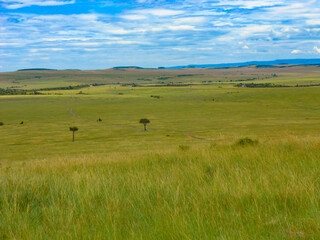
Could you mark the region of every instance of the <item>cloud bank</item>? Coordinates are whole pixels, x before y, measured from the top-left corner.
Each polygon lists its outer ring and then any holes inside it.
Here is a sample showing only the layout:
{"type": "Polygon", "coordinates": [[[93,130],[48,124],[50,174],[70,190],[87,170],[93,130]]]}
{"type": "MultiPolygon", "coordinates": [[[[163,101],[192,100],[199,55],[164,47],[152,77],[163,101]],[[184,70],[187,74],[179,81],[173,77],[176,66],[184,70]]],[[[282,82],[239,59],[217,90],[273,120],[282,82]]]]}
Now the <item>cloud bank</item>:
{"type": "Polygon", "coordinates": [[[256,60],[267,60],[283,58],[312,58],[319,57],[320,35],[320,0],[303,1],[291,0],[234,0],[217,1],[205,0],[140,0],[118,1],[50,0],[2,0],[1,4],[0,27],[0,59],[1,71],[14,70],[18,68],[35,67],[72,68],[94,69],[111,67],[117,65],[138,65],[146,67],[150,67],[191,64],[229,62],[256,60]]]}

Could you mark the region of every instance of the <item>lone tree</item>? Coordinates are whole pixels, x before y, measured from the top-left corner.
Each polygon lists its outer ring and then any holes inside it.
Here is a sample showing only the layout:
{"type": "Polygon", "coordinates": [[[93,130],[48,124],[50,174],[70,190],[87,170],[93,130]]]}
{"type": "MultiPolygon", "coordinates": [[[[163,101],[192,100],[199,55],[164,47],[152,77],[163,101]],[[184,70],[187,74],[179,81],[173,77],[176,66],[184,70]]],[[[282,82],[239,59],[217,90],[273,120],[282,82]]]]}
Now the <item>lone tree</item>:
{"type": "Polygon", "coordinates": [[[140,119],[139,123],[143,124],[144,126],[144,130],[147,131],[147,128],[146,127],[149,122],[150,124],[150,120],[145,118],[141,119],[140,119]]]}
{"type": "Polygon", "coordinates": [[[78,131],[78,127],[70,127],[70,131],[74,132],[73,133],[73,143],[75,140],[75,132],[78,131]]]}

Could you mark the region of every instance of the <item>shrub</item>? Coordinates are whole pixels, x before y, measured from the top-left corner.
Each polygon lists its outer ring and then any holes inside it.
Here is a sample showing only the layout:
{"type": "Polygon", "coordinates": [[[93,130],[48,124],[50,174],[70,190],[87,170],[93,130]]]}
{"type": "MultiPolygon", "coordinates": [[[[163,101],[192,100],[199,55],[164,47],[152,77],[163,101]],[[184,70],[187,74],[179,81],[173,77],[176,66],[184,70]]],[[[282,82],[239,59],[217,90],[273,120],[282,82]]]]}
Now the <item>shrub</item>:
{"type": "Polygon", "coordinates": [[[3,126],[5,124],[2,122],[0,122],[0,126],[3,126]]]}
{"type": "Polygon", "coordinates": [[[190,149],[190,146],[186,145],[179,145],[179,149],[183,151],[186,151],[190,149]]]}
{"type": "Polygon", "coordinates": [[[156,95],[151,95],[150,97],[158,99],[160,99],[160,96],[156,95]]]}
{"type": "Polygon", "coordinates": [[[243,146],[250,145],[256,145],[258,142],[258,140],[253,140],[247,137],[243,138],[242,138],[237,141],[237,145],[243,146]]]}

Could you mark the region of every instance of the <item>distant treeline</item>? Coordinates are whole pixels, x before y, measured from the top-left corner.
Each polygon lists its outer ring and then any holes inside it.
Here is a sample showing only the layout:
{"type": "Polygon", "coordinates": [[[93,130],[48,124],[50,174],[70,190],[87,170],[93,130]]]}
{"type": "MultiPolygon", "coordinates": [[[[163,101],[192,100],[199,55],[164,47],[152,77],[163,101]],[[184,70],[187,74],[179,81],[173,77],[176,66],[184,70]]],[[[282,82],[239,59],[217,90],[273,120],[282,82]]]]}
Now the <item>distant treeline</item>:
{"type": "Polygon", "coordinates": [[[106,84],[101,84],[95,83],[93,84],[87,84],[71,86],[72,85],[63,87],[47,88],[43,88],[37,90],[39,91],[46,91],[63,90],[75,90],[89,87],[94,86],[101,86],[106,84]]]}
{"type": "Polygon", "coordinates": [[[305,87],[320,86],[320,84],[304,84],[306,85],[299,84],[291,86],[278,84],[266,83],[248,83],[242,84],[244,83],[238,83],[240,84],[236,84],[233,86],[240,87],[257,88],[268,88],[285,87],[305,87]]]}
{"type": "Polygon", "coordinates": [[[41,95],[41,92],[40,94],[37,90],[33,90],[17,89],[6,89],[0,88],[0,95],[41,95]]]}
{"type": "Polygon", "coordinates": [[[89,87],[94,86],[99,86],[104,85],[106,84],[101,84],[95,83],[93,84],[88,84],[72,86],[61,87],[49,88],[43,88],[34,90],[18,89],[12,89],[8,88],[6,89],[0,88],[0,95],[39,95],[44,94],[39,92],[40,91],[46,91],[65,90],[75,90],[89,87]]]}

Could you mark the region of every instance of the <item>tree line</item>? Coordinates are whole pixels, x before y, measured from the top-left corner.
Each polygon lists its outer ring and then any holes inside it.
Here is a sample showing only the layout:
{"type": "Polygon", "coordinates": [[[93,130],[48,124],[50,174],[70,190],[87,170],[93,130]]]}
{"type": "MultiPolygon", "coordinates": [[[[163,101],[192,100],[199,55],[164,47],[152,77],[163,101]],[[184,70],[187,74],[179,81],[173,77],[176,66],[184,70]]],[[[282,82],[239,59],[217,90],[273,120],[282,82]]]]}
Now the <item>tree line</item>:
{"type": "Polygon", "coordinates": [[[0,88],[0,95],[43,95],[43,93],[38,92],[41,91],[46,91],[65,90],[74,90],[91,87],[92,86],[101,86],[106,84],[101,84],[95,83],[93,84],[86,84],[71,86],[60,87],[46,88],[42,88],[34,90],[20,89],[11,88],[3,89],[5,88],[0,88]]]}

